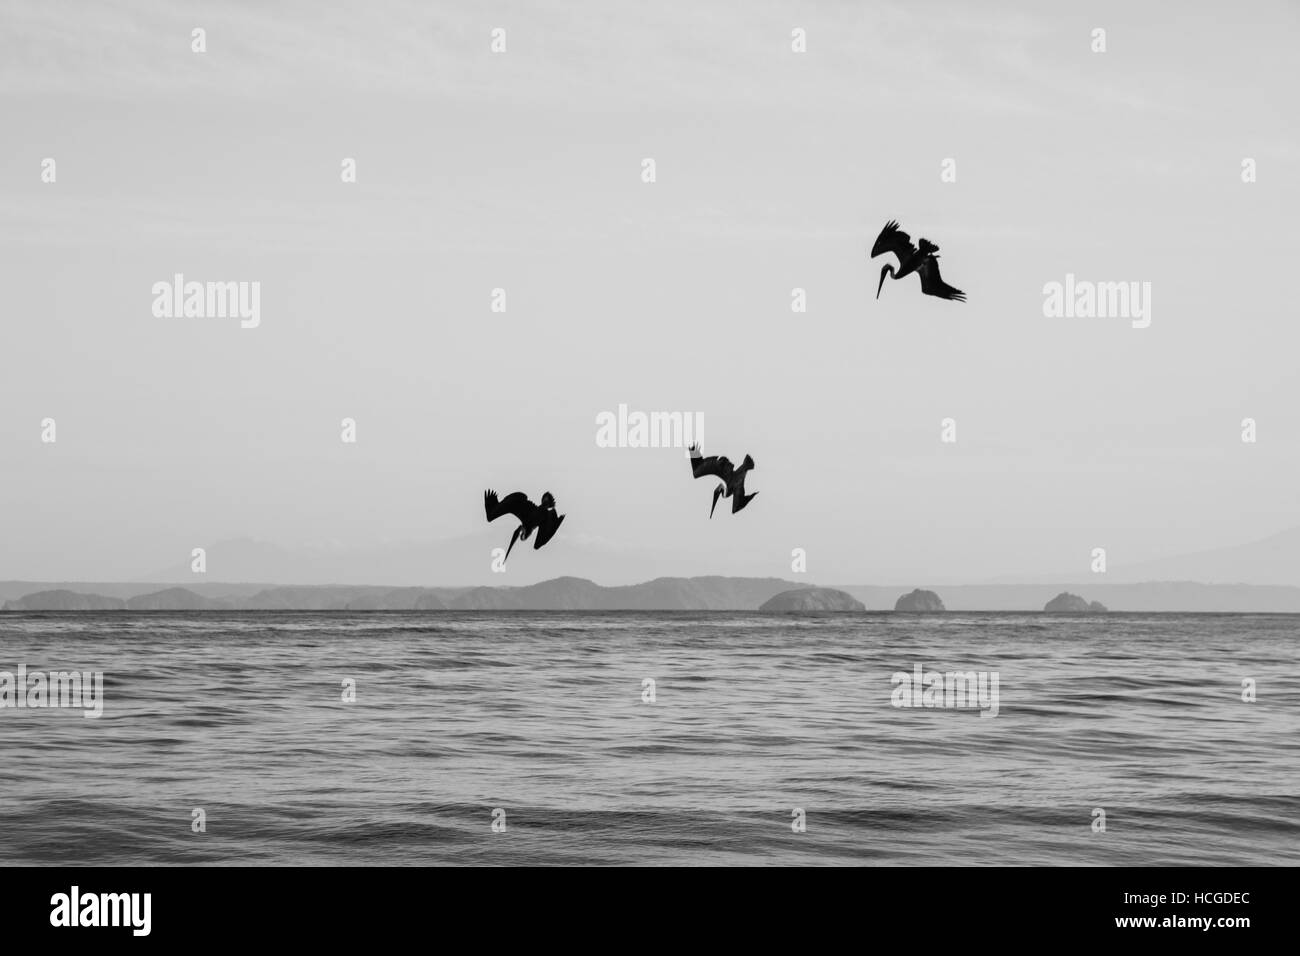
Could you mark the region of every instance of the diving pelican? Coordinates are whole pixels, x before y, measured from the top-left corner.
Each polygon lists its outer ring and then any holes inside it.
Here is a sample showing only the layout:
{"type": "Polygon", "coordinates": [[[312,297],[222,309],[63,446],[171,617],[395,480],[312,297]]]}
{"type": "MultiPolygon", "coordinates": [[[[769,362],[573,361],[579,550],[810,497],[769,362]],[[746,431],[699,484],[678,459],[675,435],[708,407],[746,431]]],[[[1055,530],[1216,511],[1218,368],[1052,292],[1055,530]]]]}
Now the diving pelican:
{"type": "Polygon", "coordinates": [[[746,495],[744,491],[745,474],[756,466],[752,458],[747,454],[738,469],[726,456],[702,457],[699,443],[690,446],[691,463],[693,477],[713,476],[722,480],[723,484],[718,485],[714,490],[710,518],[712,518],[718,499],[724,495],[732,498],[732,513],[737,513],[747,505],[758,492],[746,495]]]}
{"type": "Polygon", "coordinates": [[[487,520],[491,522],[505,514],[513,514],[521,523],[515,530],[505,556],[506,560],[516,540],[527,540],[533,531],[537,531],[534,549],[539,549],[549,541],[557,531],[565,516],[556,514],[556,501],[548,490],[542,497],[540,506],[535,504],[522,492],[511,493],[503,500],[499,500],[496,492],[489,489],[484,493],[484,503],[487,520]]]}
{"type": "Polygon", "coordinates": [[[896,273],[892,265],[887,264],[882,268],[877,293],[878,300],[886,275],[898,280],[914,272],[919,275],[922,293],[946,299],[964,302],[966,294],[944,282],[940,276],[937,251],[940,247],[921,237],[919,249],[913,245],[908,234],[900,230],[898,222],[891,219],[883,228],[872,249],[871,258],[890,252],[898,257],[899,268],[896,273]]]}

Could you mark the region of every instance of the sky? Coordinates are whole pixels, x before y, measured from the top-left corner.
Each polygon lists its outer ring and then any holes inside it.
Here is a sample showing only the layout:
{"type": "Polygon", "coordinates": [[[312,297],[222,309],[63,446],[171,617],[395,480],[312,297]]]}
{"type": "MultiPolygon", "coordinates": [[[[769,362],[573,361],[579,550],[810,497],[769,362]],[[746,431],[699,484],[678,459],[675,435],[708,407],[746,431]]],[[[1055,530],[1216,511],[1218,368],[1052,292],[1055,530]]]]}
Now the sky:
{"type": "Polygon", "coordinates": [[[1291,293],[1300,161],[1294,57],[1300,14],[1295,4],[1261,2],[1228,19],[1219,4],[849,3],[830,2],[558,3],[44,3],[0,2],[0,269],[6,305],[0,323],[0,578],[122,580],[187,563],[192,548],[235,538],[355,556],[358,580],[375,549],[464,541],[462,577],[426,581],[417,565],[399,583],[523,583],[574,573],[611,585],[648,572],[789,575],[795,547],[818,582],[966,581],[1087,571],[1097,546],[1113,565],[1252,541],[1300,524],[1300,327],[1291,293]],[[692,480],[682,449],[597,447],[596,417],[619,407],[703,415],[706,453],[755,457],[749,508],[707,519],[712,482],[692,480]],[[482,491],[553,492],[565,517],[562,547],[512,554],[507,580],[491,572],[488,544],[505,546],[512,528],[484,523],[482,491]],[[915,277],[887,283],[877,301],[871,243],[887,219],[940,245],[944,279],[967,292],[965,304],[923,296],[915,277]],[[260,282],[260,325],[244,329],[237,318],[155,316],[152,287],[179,272],[189,280],[260,282]],[[1044,315],[1045,284],[1082,280],[1151,283],[1151,322],[1044,315]],[[806,289],[807,312],[791,311],[791,289],[806,289]],[[356,443],[341,441],[341,419],[356,420],[356,443]],[[940,441],[943,419],[956,420],[956,442],[940,441]],[[343,159],[356,159],[356,182],[341,181],[343,159]],[[1241,441],[1245,417],[1257,421],[1257,441],[1241,441]],[[490,309],[495,288],[506,289],[506,312],[490,309]],[[192,51],[193,29],[206,30],[206,52],[192,51]],[[56,160],[56,181],[42,182],[43,159],[56,160]]]}

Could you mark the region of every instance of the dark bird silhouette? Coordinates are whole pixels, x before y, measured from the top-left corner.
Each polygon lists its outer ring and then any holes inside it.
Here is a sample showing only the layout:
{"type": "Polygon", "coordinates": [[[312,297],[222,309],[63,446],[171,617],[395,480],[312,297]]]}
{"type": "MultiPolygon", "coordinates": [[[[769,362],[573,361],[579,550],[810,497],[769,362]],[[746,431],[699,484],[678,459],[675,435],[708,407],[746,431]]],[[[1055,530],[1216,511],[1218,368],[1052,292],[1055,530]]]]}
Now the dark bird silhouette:
{"type": "Polygon", "coordinates": [[[535,504],[522,492],[512,493],[500,501],[495,491],[488,489],[484,495],[485,513],[489,522],[506,514],[513,514],[521,523],[515,530],[505,556],[506,560],[517,539],[527,540],[533,532],[537,531],[534,549],[539,549],[554,536],[564,519],[565,515],[557,515],[555,499],[549,491],[543,494],[540,506],[535,504]]]}
{"type": "Polygon", "coordinates": [[[690,447],[692,473],[694,478],[713,476],[722,480],[723,484],[718,485],[714,490],[710,518],[712,518],[718,499],[724,495],[732,498],[732,513],[737,513],[747,505],[758,492],[746,495],[744,491],[745,474],[756,466],[752,458],[747,454],[738,469],[726,456],[701,457],[700,445],[695,444],[690,447]]]}
{"type": "Polygon", "coordinates": [[[900,230],[898,222],[891,219],[885,226],[875,242],[871,254],[872,259],[890,251],[898,257],[899,267],[895,273],[892,265],[887,264],[882,268],[877,293],[878,300],[886,275],[898,280],[914,272],[920,276],[922,293],[946,299],[964,302],[966,294],[942,281],[938,265],[938,246],[924,238],[920,238],[920,249],[913,245],[908,234],[900,230]]]}

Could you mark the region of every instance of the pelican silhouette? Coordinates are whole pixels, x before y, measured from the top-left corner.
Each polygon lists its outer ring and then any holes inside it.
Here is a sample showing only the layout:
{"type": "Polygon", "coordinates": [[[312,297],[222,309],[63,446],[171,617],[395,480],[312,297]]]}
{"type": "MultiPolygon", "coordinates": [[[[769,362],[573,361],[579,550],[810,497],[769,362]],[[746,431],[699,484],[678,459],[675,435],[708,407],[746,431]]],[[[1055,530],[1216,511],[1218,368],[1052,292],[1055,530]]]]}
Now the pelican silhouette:
{"type": "Polygon", "coordinates": [[[724,495],[732,498],[732,513],[737,513],[747,505],[757,492],[746,495],[744,491],[745,474],[756,466],[752,458],[747,454],[739,468],[735,467],[726,456],[718,456],[702,457],[699,443],[690,446],[692,473],[694,478],[713,476],[722,480],[723,484],[718,485],[714,490],[710,518],[712,518],[718,499],[724,495]]]}
{"type": "Polygon", "coordinates": [[[505,500],[499,500],[496,492],[489,489],[484,494],[485,513],[489,522],[506,514],[513,514],[521,523],[515,530],[503,560],[508,559],[509,554],[517,540],[527,540],[534,530],[538,532],[533,549],[539,549],[549,541],[557,531],[565,516],[556,514],[556,502],[550,491],[543,494],[540,506],[535,504],[522,492],[516,492],[506,496],[505,500]]]}
{"type": "Polygon", "coordinates": [[[940,276],[937,251],[940,247],[921,237],[919,249],[913,245],[908,234],[900,230],[898,222],[891,219],[882,230],[873,247],[871,254],[872,259],[890,251],[898,257],[899,269],[895,272],[892,265],[887,264],[882,268],[877,293],[878,300],[886,275],[896,280],[915,272],[919,275],[922,293],[946,299],[964,302],[966,294],[944,282],[940,276]]]}

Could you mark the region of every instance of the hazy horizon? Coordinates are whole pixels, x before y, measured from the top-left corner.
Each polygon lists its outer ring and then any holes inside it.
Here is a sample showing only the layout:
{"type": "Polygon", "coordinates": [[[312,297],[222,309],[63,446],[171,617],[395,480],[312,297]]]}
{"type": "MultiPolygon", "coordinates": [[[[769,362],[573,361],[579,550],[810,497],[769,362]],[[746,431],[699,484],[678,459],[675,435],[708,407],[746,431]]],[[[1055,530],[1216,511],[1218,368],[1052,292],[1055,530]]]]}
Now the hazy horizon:
{"type": "Polygon", "coordinates": [[[1300,527],[1238,546],[1166,556],[1154,560],[1109,568],[1105,573],[1046,572],[939,578],[921,576],[855,580],[829,578],[806,567],[802,573],[777,561],[755,561],[724,575],[697,561],[676,562],[676,570],[663,570],[663,555],[615,555],[570,544],[556,547],[565,570],[556,574],[520,573],[516,565],[509,576],[483,570],[460,560],[465,552],[484,551],[496,543],[489,531],[442,542],[414,542],[360,551],[328,548],[293,550],[250,539],[217,542],[206,554],[210,573],[195,574],[188,562],[112,578],[0,578],[0,583],[177,585],[193,587],[255,584],[273,586],[470,588],[484,586],[526,586],[559,578],[583,578],[608,587],[645,583],[656,578],[731,577],[784,579],[807,586],[889,588],[1006,588],[1066,585],[1081,589],[1173,584],[1259,588],[1300,586],[1293,569],[1300,563],[1300,527]]]}

